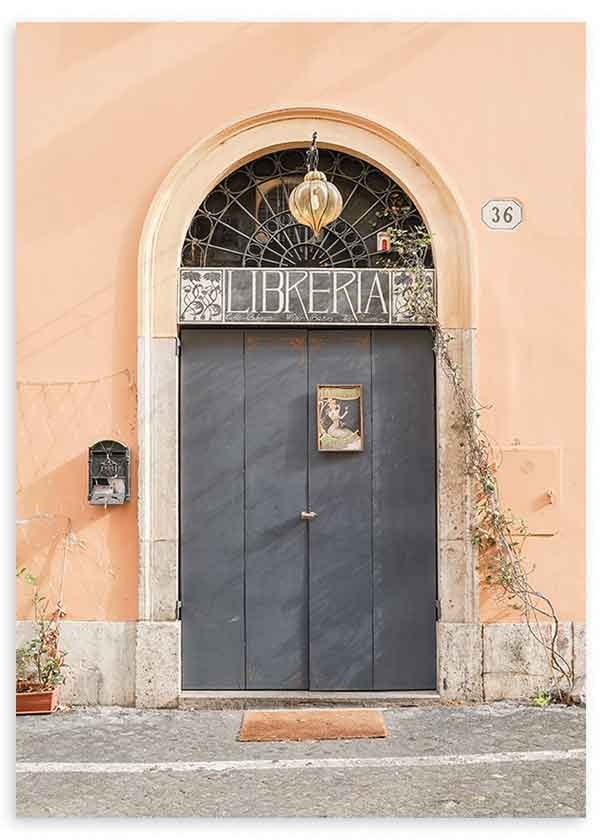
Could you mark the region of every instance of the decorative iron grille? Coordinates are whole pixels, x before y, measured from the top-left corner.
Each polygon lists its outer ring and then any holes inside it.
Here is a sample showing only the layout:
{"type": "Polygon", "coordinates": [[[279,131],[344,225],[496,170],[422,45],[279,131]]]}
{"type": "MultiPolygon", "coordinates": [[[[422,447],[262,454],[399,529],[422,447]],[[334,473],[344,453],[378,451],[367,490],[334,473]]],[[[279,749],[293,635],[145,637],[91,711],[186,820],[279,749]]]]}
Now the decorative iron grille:
{"type": "MultiPolygon", "coordinates": [[[[240,167],[215,187],[196,211],[185,238],[181,258],[182,268],[204,267],[367,268],[387,265],[390,252],[378,249],[378,234],[388,228],[394,215],[406,229],[423,223],[422,218],[409,196],[387,175],[367,162],[343,152],[320,149],[319,167],[340,190],[344,203],[341,215],[316,238],[309,228],[296,222],[289,212],[288,199],[292,188],[303,179],[306,171],[304,149],[288,149],[260,157],[240,167]]],[[[433,266],[430,253],[426,264],[433,266]]]]}

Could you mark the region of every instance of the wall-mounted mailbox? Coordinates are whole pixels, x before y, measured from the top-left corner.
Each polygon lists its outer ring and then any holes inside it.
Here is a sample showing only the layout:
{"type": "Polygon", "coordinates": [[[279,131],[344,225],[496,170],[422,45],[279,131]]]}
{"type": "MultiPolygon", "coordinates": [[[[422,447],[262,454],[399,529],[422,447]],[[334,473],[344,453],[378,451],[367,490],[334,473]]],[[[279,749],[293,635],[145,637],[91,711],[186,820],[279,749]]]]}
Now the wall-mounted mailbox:
{"type": "Polygon", "coordinates": [[[104,440],[96,443],[89,448],[88,477],[88,500],[90,504],[106,506],[122,504],[130,499],[130,448],[114,440],[104,440]]]}

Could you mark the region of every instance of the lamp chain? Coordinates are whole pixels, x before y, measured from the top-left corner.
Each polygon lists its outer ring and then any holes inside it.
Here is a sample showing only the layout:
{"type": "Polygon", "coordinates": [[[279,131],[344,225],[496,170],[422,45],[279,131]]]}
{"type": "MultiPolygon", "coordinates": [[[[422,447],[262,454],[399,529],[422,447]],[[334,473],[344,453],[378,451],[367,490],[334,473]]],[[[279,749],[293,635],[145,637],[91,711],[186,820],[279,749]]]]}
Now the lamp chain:
{"type": "Polygon", "coordinates": [[[318,169],[319,153],[317,146],[317,132],[315,131],[312,136],[312,143],[306,153],[306,163],[307,171],[315,171],[318,169]]]}

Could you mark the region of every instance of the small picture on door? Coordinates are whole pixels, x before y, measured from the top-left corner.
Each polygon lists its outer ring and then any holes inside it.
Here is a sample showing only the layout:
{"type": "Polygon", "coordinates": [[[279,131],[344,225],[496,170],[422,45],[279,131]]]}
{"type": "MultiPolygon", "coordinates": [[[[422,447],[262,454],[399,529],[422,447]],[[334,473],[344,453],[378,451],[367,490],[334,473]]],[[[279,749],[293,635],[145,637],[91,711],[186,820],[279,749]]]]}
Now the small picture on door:
{"type": "Polygon", "coordinates": [[[318,450],[330,452],[363,451],[363,430],[362,385],[317,385],[318,450]]]}

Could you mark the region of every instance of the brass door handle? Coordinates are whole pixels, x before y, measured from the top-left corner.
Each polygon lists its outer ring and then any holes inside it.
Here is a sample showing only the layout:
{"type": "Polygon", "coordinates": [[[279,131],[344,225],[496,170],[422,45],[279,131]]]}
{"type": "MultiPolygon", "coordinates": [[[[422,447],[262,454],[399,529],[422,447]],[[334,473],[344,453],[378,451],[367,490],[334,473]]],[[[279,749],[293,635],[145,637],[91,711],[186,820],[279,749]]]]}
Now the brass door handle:
{"type": "Polygon", "coordinates": [[[316,512],[308,511],[302,511],[300,515],[302,520],[313,521],[318,515],[316,512]]]}

